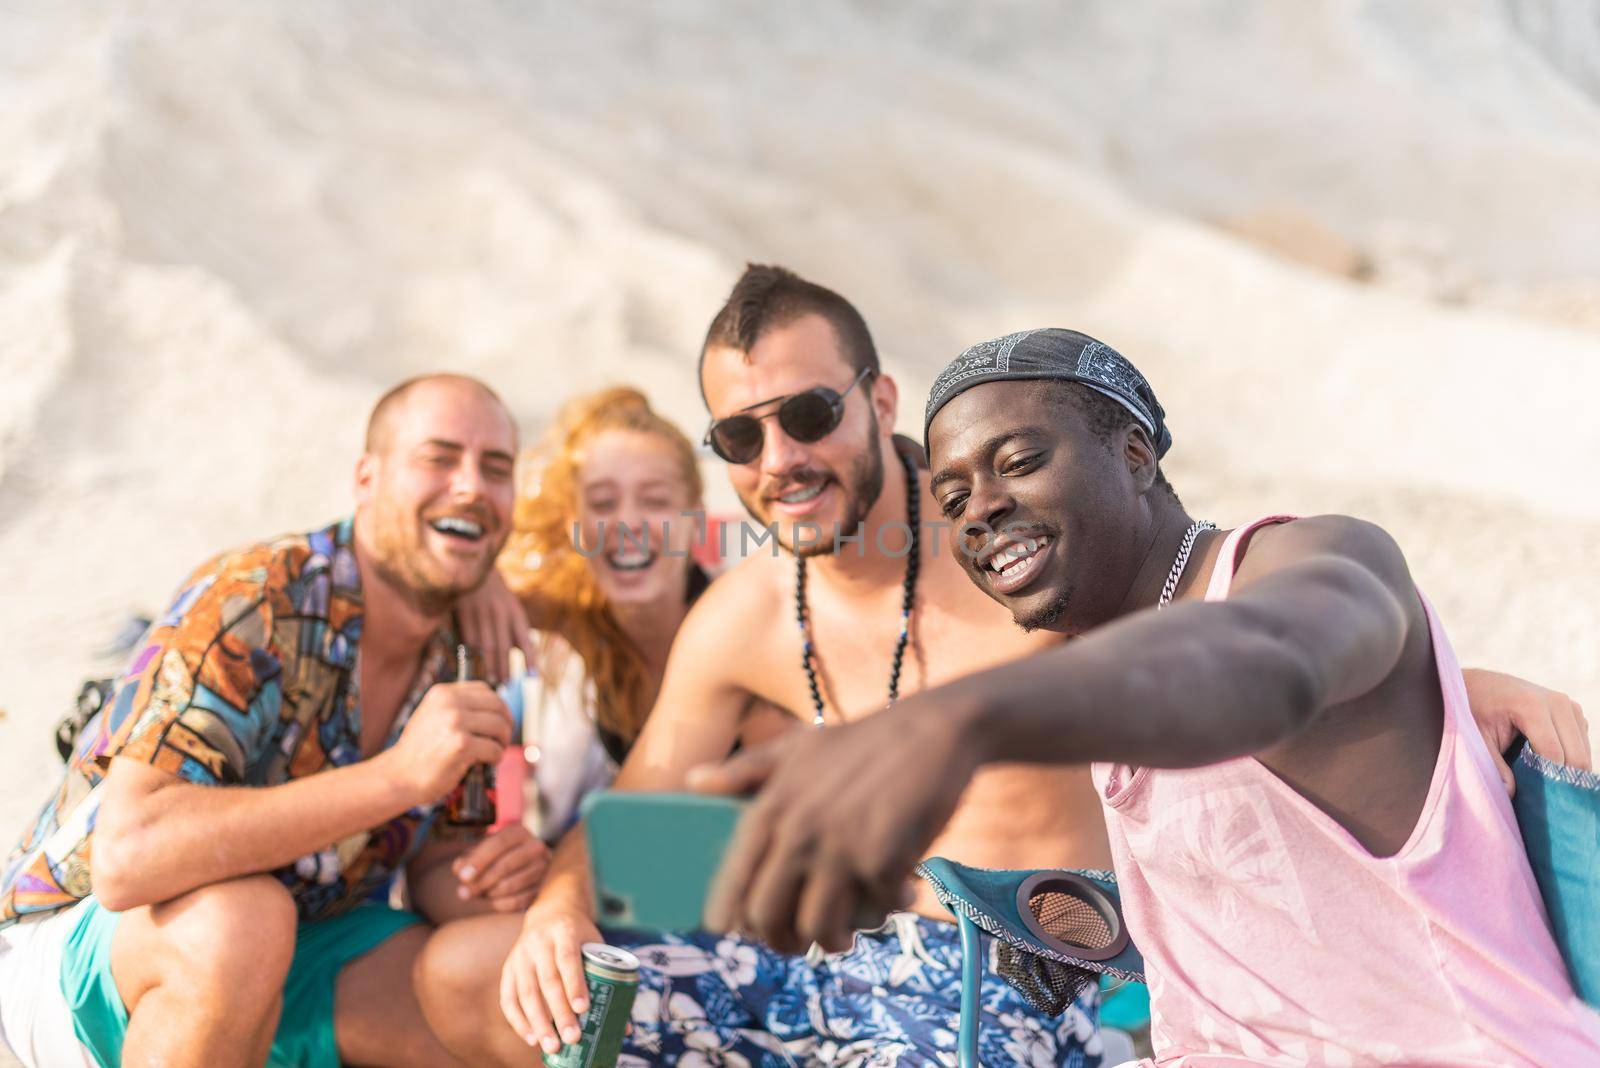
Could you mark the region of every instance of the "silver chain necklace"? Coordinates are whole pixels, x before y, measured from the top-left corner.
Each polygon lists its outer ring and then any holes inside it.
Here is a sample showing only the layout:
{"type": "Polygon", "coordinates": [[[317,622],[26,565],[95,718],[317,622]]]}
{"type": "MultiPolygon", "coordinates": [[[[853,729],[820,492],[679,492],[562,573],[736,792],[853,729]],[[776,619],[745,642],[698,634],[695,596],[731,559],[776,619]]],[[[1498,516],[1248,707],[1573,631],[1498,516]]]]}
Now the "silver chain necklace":
{"type": "Polygon", "coordinates": [[[1186,532],[1164,586],[1156,608],[1160,610],[1169,604],[1188,563],[1191,553],[1200,533],[1218,529],[1214,523],[1198,519],[1192,523],[1186,532]]]}

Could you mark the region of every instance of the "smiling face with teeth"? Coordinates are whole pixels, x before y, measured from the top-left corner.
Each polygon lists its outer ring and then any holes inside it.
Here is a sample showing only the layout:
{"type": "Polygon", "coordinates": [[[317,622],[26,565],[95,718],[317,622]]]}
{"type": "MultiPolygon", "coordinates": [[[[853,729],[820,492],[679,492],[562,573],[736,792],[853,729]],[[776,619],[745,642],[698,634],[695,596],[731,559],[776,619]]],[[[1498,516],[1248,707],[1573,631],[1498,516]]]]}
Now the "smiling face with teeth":
{"type": "Polygon", "coordinates": [[[649,603],[659,600],[682,604],[688,582],[689,550],[698,535],[694,520],[682,514],[701,508],[673,445],[658,436],[636,430],[616,429],[598,433],[585,444],[577,468],[578,530],[589,566],[607,602],[613,605],[649,603]]]}
{"type": "Polygon", "coordinates": [[[1139,570],[1151,520],[1156,460],[1146,435],[1133,424],[1105,440],[1093,430],[1070,390],[1082,388],[1056,382],[1000,381],[975,386],[949,401],[931,423],[928,440],[935,498],[952,526],[952,546],[974,584],[1011,611],[1018,625],[1072,634],[1116,617],[1139,570]]]}
{"type": "Polygon", "coordinates": [[[380,406],[369,435],[368,450],[357,467],[357,547],[360,558],[381,580],[411,601],[426,616],[441,616],[462,595],[476,588],[487,576],[508,534],[514,490],[513,471],[516,441],[515,427],[500,401],[474,380],[440,375],[417,382],[380,406]]]}
{"type": "MultiPolygon", "coordinates": [[[[854,533],[868,516],[884,488],[884,457],[892,447],[891,435],[895,417],[896,391],[893,381],[881,374],[868,377],[845,397],[839,426],[818,441],[803,444],[785,434],[775,417],[763,420],[764,441],[760,455],[748,464],[728,464],[731,483],[750,515],[760,524],[776,524],[780,543],[792,549],[799,524],[821,531],[821,539],[808,532],[805,541],[821,540],[806,555],[832,552],[834,530],[854,533]]],[[[822,315],[811,313],[764,328],[748,352],[722,345],[707,348],[702,366],[702,385],[713,420],[723,418],[823,385],[842,394],[859,372],[845,356],[834,328],[822,315]]]]}

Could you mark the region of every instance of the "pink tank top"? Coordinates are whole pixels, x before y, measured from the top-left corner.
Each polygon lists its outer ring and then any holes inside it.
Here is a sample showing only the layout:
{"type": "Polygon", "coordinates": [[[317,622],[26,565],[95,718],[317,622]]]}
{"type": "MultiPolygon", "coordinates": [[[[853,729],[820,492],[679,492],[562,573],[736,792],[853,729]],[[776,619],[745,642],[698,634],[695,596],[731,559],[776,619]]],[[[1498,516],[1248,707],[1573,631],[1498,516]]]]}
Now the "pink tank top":
{"type": "MultiPolygon", "coordinates": [[[[1151,996],[1154,1064],[1192,1068],[1245,1065],[1600,1065],[1600,1017],[1577,1000],[1552,937],[1508,798],[1469,710],[1459,666],[1433,611],[1424,598],[1446,710],[1441,747],[1424,807],[1409,840],[1394,857],[1376,859],[1337,823],[1250,756],[1196,769],[1162,770],[1097,763],[1092,772],[1104,803],[1114,862],[1130,932],[1144,955],[1151,996]]],[[[1205,599],[1227,598],[1241,541],[1251,530],[1293,518],[1277,515],[1240,527],[1225,542],[1205,599]]]]}

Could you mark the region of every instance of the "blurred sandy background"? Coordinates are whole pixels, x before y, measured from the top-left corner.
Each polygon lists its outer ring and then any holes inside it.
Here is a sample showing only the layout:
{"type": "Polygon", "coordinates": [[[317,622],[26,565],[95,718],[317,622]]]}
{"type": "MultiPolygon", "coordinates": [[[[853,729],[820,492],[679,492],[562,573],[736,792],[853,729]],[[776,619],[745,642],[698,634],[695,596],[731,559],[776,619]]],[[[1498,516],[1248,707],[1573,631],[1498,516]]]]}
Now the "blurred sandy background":
{"type": "MultiPolygon", "coordinates": [[[[1172,477],[1195,513],[1229,524],[1268,510],[1357,512],[1395,530],[1467,662],[1508,668],[1568,691],[1600,713],[1600,419],[1600,15],[1589,0],[1340,2],[636,4],[36,2],[0,14],[0,776],[0,836],[10,843],[58,774],[50,727],[127,613],[158,609],[188,570],[217,549],[343,514],[364,413],[384,387],[411,373],[447,367],[480,375],[499,387],[532,433],[568,393],[622,380],[641,384],[697,437],[704,422],[692,369],[702,330],[746,259],[782,261],[859,302],[903,391],[902,426],[915,430],[931,376],[967,342],[1030,326],[1071,325],[1108,340],[1147,370],[1172,416],[1172,477]]],[[[707,467],[721,507],[733,504],[720,472],[707,467]]]]}

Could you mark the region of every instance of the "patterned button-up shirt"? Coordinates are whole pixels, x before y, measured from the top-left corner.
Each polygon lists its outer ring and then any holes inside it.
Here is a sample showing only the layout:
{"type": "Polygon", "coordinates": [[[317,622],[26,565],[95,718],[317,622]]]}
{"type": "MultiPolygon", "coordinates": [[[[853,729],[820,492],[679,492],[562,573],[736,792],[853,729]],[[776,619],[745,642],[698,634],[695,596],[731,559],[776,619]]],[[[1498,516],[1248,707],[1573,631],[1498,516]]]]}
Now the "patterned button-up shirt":
{"type": "MultiPolygon", "coordinates": [[[[220,555],[194,573],[135,653],[105,709],[86,726],[63,780],[0,871],[0,926],[73,904],[92,892],[90,858],[103,781],[112,756],[143,761],[195,784],[267,787],[361,760],[358,668],[363,612],[351,519],[321,530],[282,538],[220,555]]],[[[439,805],[403,812],[384,824],[344,839],[273,873],[291,890],[302,920],[334,916],[378,892],[414,854],[433,829],[439,805]]],[[[394,743],[428,686],[452,673],[450,636],[441,630],[428,645],[385,745],[394,743]]]]}

